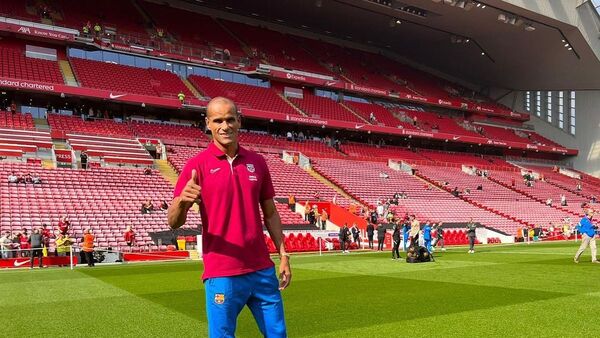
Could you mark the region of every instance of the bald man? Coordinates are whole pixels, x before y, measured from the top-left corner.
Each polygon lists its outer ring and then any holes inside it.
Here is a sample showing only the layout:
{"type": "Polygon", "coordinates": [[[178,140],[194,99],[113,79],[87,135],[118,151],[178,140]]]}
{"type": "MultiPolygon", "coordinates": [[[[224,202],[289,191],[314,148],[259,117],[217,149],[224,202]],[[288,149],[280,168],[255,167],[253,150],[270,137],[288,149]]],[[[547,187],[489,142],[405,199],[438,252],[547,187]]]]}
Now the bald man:
{"type": "Polygon", "coordinates": [[[273,201],[274,191],[269,170],[263,157],[239,146],[238,137],[241,121],[236,105],[229,99],[218,97],[211,100],[207,107],[206,125],[213,135],[213,142],[203,151],[188,161],[181,173],[174,191],[174,198],[168,210],[168,224],[174,229],[184,225],[189,210],[195,202],[199,204],[202,221],[202,241],[204,268],[203,279],[205,290],[209,337],[235,337],[237,317],[245,305],[249,307],[263,335],[267,337],[286,337],[286,330],[281,292],[291,282],[291,268],[284,244],[280,218],[273,201]],[[278,279],[264,239],[260,214],[261,209],[264,216],[264,223],[279,253],[280,261],[278,272],[280,280],[278,279]]]}

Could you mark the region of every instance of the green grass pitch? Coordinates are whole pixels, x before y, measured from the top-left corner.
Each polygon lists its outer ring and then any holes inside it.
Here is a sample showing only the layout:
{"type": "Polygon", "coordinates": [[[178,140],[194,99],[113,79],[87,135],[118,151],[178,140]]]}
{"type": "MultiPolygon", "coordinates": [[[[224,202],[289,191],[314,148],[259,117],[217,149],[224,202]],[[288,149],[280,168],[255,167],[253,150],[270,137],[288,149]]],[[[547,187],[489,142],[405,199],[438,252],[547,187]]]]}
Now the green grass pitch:
{"type": "MultiPolygon", "coordinates": [[[[353,253],[345,255],[303,256],[292,257],[293,279],[291,287],[283,292],[289,337],[487,337],[491,336],[568,337],[591,337],[600,335],[600,265],[591,264],[588,250],[579,264],[574,264],[572,257],[577,248],[576,242],[487,247],[481,246],[474,255],[469,255],[466,248],[453,248],[439,254],[435,263],[413,264],[391,260],[391,253],[353,253]]],[[[0,304],[2,308],[2,336],[23,337],[206,337],[203,287],[200,279],[202,263],[189,262],[138,264],[89,268],[0,271],[0,304]]],[[[249,311],[245,308],[238,320],[237,337],[260,337],[259,332],[249,311]]]]}

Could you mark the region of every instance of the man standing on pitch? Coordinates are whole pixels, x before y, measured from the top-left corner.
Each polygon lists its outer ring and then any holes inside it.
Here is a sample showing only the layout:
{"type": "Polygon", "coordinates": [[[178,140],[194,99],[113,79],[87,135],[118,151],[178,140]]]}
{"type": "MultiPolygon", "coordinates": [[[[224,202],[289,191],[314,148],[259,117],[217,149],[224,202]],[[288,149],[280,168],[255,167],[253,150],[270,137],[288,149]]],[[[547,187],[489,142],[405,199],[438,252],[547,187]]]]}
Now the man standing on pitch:
{"type": "Polygon", "coordinates": [[[594,214],[592,209],[588,209],[585,216],[580,221],[576,228],[578,232],[582,233],[582,242],[574,258],[574,263],[579,263],[579,259],[584,250],[589,246],[591,249],[591,256],[592,263],[600,263],[597,260],[597,254],[595,236],[596,228],[591,221],[594,214]]]}
{"type": "Polygon", "coordinates": [[[199,203],[202,220],[202,236],[204,271],[203,278],[205,289],[209,337],[234,337],[238,314],[247,305],[253,314],[262,334],[268,337],[285,337],[286,333],[283,306],[280,290],[286,289],[291,280],[291,270],[284,244],[280,218],[273,201],[274,191],[269,170],[263,157],[238,145],[238,132],[241,126],[240,116],[234,103],[229,99],[218,97],[211,100],[207,107],[206,123],[212,134],[213,141],[208,148],[188,161],[181,173],[174,191],[174,199],[168,210],[168,222],[171,228],[178,228],[185,223],[188,211],[194,203],[199,203]],[[277,279],[274,264],[271,260],[263,236],[259,204],[264,216],[264,222],[277,249],[281,260],[278,271],[281,282],[277,279]]]}
{"type": "Polygon", "coordinates": [[[471,218],[467,225],[467,235],[469,242],[469,249],[468,253],[472,254],[475,253],[474,247],[476,239],[476,224],[474,223],[472,218],[471,218]]]}

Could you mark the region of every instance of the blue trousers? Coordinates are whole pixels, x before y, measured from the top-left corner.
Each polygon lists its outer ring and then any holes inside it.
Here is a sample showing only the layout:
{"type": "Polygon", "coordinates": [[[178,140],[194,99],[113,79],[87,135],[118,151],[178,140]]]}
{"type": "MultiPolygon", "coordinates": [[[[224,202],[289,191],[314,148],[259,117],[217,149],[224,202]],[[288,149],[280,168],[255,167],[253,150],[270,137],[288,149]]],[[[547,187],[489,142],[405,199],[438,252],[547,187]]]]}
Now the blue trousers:
{"type": "Polygon", "coordinates": [[[206,308],[209,334],[209,338],[235,337],[237,318],[244,306],[248,306],[254,317],[260,330],[264,337],[287,337],[282,298],[279,289],[279,282],[275,273],[275,267],[237,276],[209,278],[205,282],[206,308]]]}
{"type": "Polygon", "coordinates": [[[432,243],[431,239],[427,240],[424,240],[424,244],[426,248],[429,251],[427,252],[431,252],[431,247],[432,249],[431,243],[432,243]]]}

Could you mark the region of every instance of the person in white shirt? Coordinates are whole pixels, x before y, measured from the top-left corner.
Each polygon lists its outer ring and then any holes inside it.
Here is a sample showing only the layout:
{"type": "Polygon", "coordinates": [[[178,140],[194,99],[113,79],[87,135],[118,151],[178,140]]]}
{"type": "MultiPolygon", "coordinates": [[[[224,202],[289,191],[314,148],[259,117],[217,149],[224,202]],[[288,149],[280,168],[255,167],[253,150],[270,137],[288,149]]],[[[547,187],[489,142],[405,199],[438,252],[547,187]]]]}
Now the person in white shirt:
{"type": "Polygon", "coordinates": [[[8,177],[8,183],[18,183],[18,178],[13,171],[8,177]]]}

